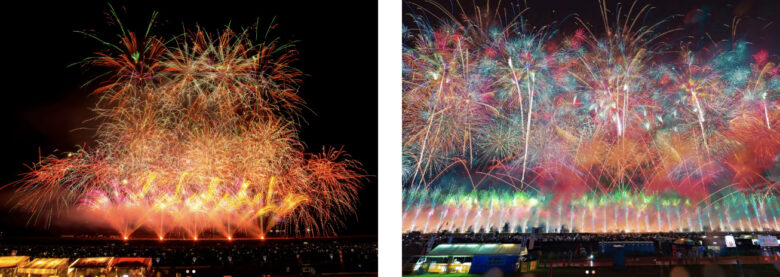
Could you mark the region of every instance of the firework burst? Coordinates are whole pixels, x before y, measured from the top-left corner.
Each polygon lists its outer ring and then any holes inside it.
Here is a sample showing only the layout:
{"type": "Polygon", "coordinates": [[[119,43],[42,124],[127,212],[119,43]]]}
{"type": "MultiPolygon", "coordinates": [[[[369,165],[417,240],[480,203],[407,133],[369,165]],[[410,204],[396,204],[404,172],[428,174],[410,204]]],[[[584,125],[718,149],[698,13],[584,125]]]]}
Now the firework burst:
{"type": "Polygon", "coordinates": [[[593,231],[632,230],[638,231],[724,229],[777,229],[777,181],[770,171],[780,161],[780,139],[778,135],[780,77],[776,59],[765,50],[750,50],[746,42],[731,39],[702,48],[675,36],[674,15],[649,24],[646,20],[651,6],[619,6],[611,12],[601,0],[602,32],[575,16],[576,31],[568,35],[560,32],[561,22],[534,28],[519,15],[509,18],[477,7],[476,18],[452,16],[445,7],[429,2],[418,5],[422,15],[411,14],[414,26],[405,27],[403,62],[403,109],[405,230],[473,230],[508,227],[567,226],[593,231]],[[436,17],[439,21],[431,24],[429,17],[436,17]]]}
{"type": "Polygon", "coordinates": [[[298,135],[304,102],[297,91],[303,74],[290,65],[298,58],[293,46],[267,37],[274,24],[266,31],[255,26],[237,31],[228,28],[212,34],[198,27],[169,41],[151,34],[151,23],[142,36],[124,29],[118,19],[121,32],[118,44],[99,39],[107,48],[82,62],[84,66],[104,69],[105,73],[93,81],[100,83],[94,92],[100,99],[95,110],[99,124],[94,145],[63,156],[42,157],[18,183],[17,194],[19,205],[33,212],[32,220],[52,221],[58,214],[76,209],[109,224],[124,238],[142,227],[155,233],[161,238],[173,234],[195,238],[204,233],[215,233],[231,238],[238,232],[253,237],[263,236],[273,228],[292,234],[333,234],[341,224],[342,217],[354,214],[358,190],[364,177],[360,163],[341,150],[325,148],[318,154],[307,153],[298,135]]]}

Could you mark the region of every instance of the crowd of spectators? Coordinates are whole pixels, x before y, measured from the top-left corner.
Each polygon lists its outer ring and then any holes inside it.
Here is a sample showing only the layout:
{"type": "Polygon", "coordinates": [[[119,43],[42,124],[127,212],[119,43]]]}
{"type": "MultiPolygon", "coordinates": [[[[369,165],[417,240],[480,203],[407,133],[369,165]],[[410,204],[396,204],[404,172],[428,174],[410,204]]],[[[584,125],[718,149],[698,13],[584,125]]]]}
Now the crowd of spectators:
{"type": "Polygon", "coordinates": [[[299,274],[305,272],[316,274],[330,272],[377,272],[377,243],[374,239],[324,239],[306,240],[302,239],[253,241],[137,241],[102,241],[98,240],[58,242],[12,241],[0,241],[0,256],[15,254],[37,258],[49,257],[56,258],[68,258],[72,260],[83,257],[148,257],[152,258],[154,268],[198,268],[202,275],[208,273],[210,268],[222,272],[239,272],[243,271],[260,272],[271,274],[299,274]]]}

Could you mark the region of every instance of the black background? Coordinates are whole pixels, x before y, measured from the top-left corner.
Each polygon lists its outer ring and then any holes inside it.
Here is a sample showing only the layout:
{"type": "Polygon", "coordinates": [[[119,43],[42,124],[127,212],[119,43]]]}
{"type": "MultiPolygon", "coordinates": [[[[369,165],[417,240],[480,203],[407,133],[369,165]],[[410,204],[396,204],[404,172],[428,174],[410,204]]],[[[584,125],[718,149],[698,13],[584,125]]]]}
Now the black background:
{"type": "MultiPolygon", "coordinates": [[[[355,159],[362,162],[367,174],[372,175],[361,190],[357,216],[345,218],[347,226],[339,231],[340,235],[368,234],[375,235],[377,231],[377,192],[376,185],[377,159],[377,28],[376,3],[361,1],[354,3],[323,1],[211,1],[204,3],[189,1],[62,1],[47,3],[32,1],[16,1],[3,7],[3,82],[0,103],[0,122],[3,145],[0,155],[0,184],[7,184],[18,179],[18,175],[29,171],[25,166],[37,161],[39,148],[43,156],[62,151],[73,151],[80,145],[93,143],[95,122],[83,122],[95,115],[90,111],[97,97],[89,96],[89,89],[80,86],[97,74],[77,66],[67,67],[104,48],[99,43],[73,31],[84,30],[110,40],[121,32],[112,22],[107,3],[113,4],[126,28],[142,33],[154,11],[160,12],[151,33],[167,38],[199,25],[212,33],[229,24],[235,29],[252,25],[259,19],[262,31],[275,16],[278,27],[270,35],[286,41],[295,40],[300,59],[294,66],[306,73],[300,92],[310,110],[304,112],[305,123],[299,131],[310,152],[320,152],[323,147],[343,147],[355,159]]],[[[7,235],[56,232],[59,230],[25,227],[26,216],[8,208],[9,188],[0,192],[0,231],[7,235]]]]}

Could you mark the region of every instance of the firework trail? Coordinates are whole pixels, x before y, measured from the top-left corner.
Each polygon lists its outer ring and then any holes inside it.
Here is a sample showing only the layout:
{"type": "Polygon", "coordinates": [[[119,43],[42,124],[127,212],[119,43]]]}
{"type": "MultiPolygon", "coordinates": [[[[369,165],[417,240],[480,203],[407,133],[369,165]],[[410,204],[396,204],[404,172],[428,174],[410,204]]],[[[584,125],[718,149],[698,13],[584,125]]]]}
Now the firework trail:
{"type": "Polygon", "coordinates": [[[142,35],[125,29],[111,8],[122,31],[117,44],[86,34],[104,43],[106,49],[85,60],[83,66],[105,69],[105,73],[95,80],[99,84],[92,94],[100,98],[95,110],[99,124],[95,144],[62,157],[50,156],[41,158],[17,184],[18,205],[33,212],[32,220],[52,221],[59,214],[74,208],[107,223],[126,238],[140,228],[152,231],[162,239],[168,234],[186,235],[189,239],[205,233],[213,233],[230,238],[237,233],[255,237],[263,236],[273,228],[292,234],[333,234],[342,223],[341,217],[354,214],[358,190],[363,178],[361,164],[339,149],[325,149],[319,154],[307,153],[297,131],[304,102],[297,92],[302,73],[290,65],[298,58],[292,45],[267,37],[275,25],[260,31],[257,26],[236,31],[229,29],[210,33],[198,27],[168,41],[150,33],[151,23],[142,35]]]}
{"type": "Polygon", "coordinates": [[[701,48],[673,36],[681,29],[672,26],[674,15],[652,23],[645,22],[651,6],[619,5],[612,14],[601,0],[602,32],[575,16],[537,28],[525,22],[521,13],[511,18],[476,7],[478,17],[454,16],[446,7],[431,1],[414,4],[422,13],[410,15],[414,26],[404,26],[403,70],[404,230],[424,231],[425,226],[464,231],[506,227],[527,229],[542,224],[553,230],[563,225],[585,231],[636,231],[725,229],[777,229],[777,177],[774,171],[780,158],[780,71],[776,57],[763,50],[750,50],[747,42],[732,38],[701,48]],[[572,34],[561,33],[561,25],[568,21],[578,27],[572,34]],[[448,16],[438,17],[429,7],[443,11],[448,16]]]}

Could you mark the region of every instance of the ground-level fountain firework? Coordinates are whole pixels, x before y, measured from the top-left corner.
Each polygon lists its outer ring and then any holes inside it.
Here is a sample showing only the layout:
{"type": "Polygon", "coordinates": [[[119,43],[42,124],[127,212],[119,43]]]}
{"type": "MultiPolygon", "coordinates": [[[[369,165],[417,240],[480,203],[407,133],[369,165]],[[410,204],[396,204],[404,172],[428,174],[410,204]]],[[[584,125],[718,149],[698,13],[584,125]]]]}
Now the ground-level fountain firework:
{"type": "Polygon", "coordinates": [[[439,191],[423,194],[408,193],[403,196],[408,200],[404,216],[404,231],[438,232],[442,231],[459,232],[530,232],[531,228],[538,227],[544,232],[556,232],[569,231],[594,233],[605,232],[682,232],[779,230],[780,203],[775,195],[749,194],[737,193],[729,195],[713,204],[694,203],[688,198],[621,191],[608,195],[584,195],[569,202],[550,202],[554,196],[490,191],[480,191],[475,193],[439,195],[439,191]]]}
{"type": "Polygon", "coordinates": [[[266,30],[254,26],[238,31],[227,29],[213,33],[197,28],[170,39],[150,34],[155,17],[144,32],[136,33],[125,28],[111,9],[121,32],[118,40],[101,38],[88,32],[83,35],[97,39],[106,48],[81,63],[86,67],[106,70],[92,84],[99,101],[95,110],[99,123],[95,142],[61,157],[43,157],[16,185],[17,206],[32,212],[31,221],[49,223],[75,213],[86,222],[109,226],[126,239],[139,230],[154,233],[161,239],[170,236],[197,239],[199,235],[212,234],[231,239],[236,235],[261,238],[273,229],[289,235],[306,234],[332,234],[340,227],[343,217],[353,215],[358,191],[363,176],[360,163],[340,149],[324,148],[320,154],[307,153],[298,135],[304,101],[298,94],[302,73],[290,65],[298,58],[293,46],[268,36],[275,23],[266,30]]]}
{"type": "Polygon", "coordinates": [[[414,24],[404,28],[403,91],[404,231],[527,231],[535,226],[549,232],[565,229],[588,232],[731,231],[778,230],[780,163],[780,69],[775,56],[765,49],[757,49],[738,36],[739,18],[730,23],[732,37],[717,42],[710,37],[702,44],[697,38],[677,37],[673,16],[647,24],[650,7],[633,4],[607,9],[605,1],[598,2],[604,18],[602,31],[573,15],[564,21],[535,28],[523,19],[521,11],[514,17],[505,17],[503,13],[478,10],[478,18],[451,15],[450,9],[430,1],[418,5],[423,16],[412,14],[414,24]],[[564,23],[576,26],[569,34],[561,32],[564,23]],[[439,8],[446,16],[431,16],[439,8]],[[440,19],[432,24],[428,18],[440,19]]]}

